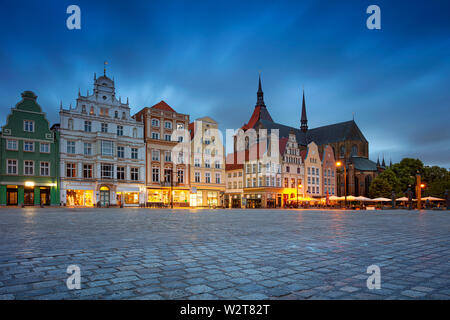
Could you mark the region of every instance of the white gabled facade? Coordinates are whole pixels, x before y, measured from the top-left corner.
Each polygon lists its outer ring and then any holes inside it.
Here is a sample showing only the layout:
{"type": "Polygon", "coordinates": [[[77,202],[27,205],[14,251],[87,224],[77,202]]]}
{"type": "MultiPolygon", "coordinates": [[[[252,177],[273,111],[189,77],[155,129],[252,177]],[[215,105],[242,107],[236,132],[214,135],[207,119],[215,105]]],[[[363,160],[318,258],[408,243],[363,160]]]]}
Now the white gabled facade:
{"type": "Polygon", "coordinates": [[[143,134],[143,124],[136,121],[130,114],[130,108],[128,102],[122,103],[120,98],[116,98],[114,81],[104,75],[98,78],[94,75],[94,92],[83,97],[79,92],[75,108],[63,109],[61,104],[60,117],[60,144],[61,202],[70,206],[94,206],[98,204],[102,206],[113,205],[136,206],[145,202],[145,144],[143,134]]]}

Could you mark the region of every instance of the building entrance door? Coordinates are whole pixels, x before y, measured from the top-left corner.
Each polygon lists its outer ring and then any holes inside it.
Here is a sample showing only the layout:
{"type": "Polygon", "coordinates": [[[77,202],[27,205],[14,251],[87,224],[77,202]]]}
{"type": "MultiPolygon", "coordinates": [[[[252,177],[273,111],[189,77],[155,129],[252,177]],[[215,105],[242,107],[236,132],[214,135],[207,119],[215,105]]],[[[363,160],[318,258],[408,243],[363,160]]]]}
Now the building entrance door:
{"type": "Polygon", "coordinates": [[[110,203],[110,191],[108,187],[103,186],[103,187],[100,188],[100,204],[103,208],[103,206],[108,206],[110,203]]]}
{"type": "Polygon", "coordinates": [[[25,188],[24,191],[24,204],[27,205],[34,205],[34,190],[33,188],[27,189],[29,188],[25,188]]]}
{"type": "Polygon", "coordinates": [[[43,205],[50,205],[50,188],[41,188],[40,191],[40,204],[43,205]]]}
{"type": "Polygon", "coordinates": [[[7,191],[7,205],[17,205],[18,203],[18,192],[17,188],[8,188],[7,191]]]}

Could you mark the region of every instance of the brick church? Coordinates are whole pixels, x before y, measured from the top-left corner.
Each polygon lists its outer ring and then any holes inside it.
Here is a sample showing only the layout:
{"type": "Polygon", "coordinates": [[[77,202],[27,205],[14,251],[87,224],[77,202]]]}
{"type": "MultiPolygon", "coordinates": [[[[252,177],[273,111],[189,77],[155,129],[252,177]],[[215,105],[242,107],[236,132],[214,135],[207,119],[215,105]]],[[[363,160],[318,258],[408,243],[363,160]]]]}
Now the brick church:
{"type": "MultiPolygon", "coordinates": [[[[372,181],[385,167],[385,163],[384,158],[381,165],[378,160],[377,163],[369,159],[369,143],[354,120],[332,124],[315,128],[309,128],[308,124],[305,99],[305,95],[303,94],[300,127],[296,128],[277,123],[272,118],[264,102],[261,81],[259,78],[259,86],[257,94],[257,101],[252,115],[248,123],[241,126],[244,132],[252,128],[258,133],[259,129],[267,129],[267,135],[273,129],[278,129],[280,139],[289,137],[290,133],[294,132],[301,149],[305,149],[309,143],[314,142],[318,145],[320,154],[323,154],[325,146],[329,145],[332,147],[335,159],[341,161],[346,164],[347,178],[347,195],[362,196],[369,196],[369,186],[372,181]]],[[[339,196],[344,195],[344,174],[343,170],[339,170],[337,176],[337,192],[339,196]]]]}

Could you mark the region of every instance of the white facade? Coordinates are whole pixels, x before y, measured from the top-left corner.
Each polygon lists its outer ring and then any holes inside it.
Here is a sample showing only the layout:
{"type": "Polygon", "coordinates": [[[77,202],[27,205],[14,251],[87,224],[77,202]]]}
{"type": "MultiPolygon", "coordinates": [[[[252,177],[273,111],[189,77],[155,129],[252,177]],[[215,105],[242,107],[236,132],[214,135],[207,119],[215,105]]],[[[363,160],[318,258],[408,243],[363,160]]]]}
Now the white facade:
{"type": "Polygon", "coordinates": [[[104,75],[97,79],[94,75],[94,92],[83,97],[79,92],[75,108],[63,109],[61,104],[60,119],[61,203],[71,206],[92,206],[100,204],[102,206],[114,205],[137,206],[145,202],[145,146],[143,134],[143,125],[130,116],[130,108],[128,102],[122,103],[120,98],[116,99],[114,81],[104,75]]]}

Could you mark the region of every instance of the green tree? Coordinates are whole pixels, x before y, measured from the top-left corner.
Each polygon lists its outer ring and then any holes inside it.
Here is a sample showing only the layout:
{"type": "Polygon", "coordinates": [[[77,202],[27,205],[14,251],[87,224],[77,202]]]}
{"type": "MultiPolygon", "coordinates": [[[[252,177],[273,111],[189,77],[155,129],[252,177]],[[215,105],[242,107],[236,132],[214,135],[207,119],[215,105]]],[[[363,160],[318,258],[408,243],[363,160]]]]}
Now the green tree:
{"type": "Polygon", "coordinates": [[[379,176],[381,178],[385,179],[389,183],[391,187],[394,191],[397,197],[400,197],[404,195],[402,187],[402,184],[400,180],[392,169],[386,169],[386,170],[382,172],[379,176]]]}
{"type": "Polygon", "coordinates": [[[392,187],[388,180],[379,176],[372,181],[372,182],[369,188],[369,193],[371,198],[376,198],[381,197],[390,198],[391,196],[392,187]]]}
{"type": "Polygon", "coordinates": [[[404,192],[408,189],[408,185],[411,185],[413,192],[415,187],[416,175],[417,171],[422,172],[424,167],[422,161],[418,159],[404,158],[399,163],[393,164],[392,168],[391,168],[399,180],[400,184],[399,185],[400,190],[404,192]]]}
{"type": "Polygon", "coordinates": [[[422,181],[425,185],[425,189],[423,191],[423,196],[444,197],[445,190],[450,190],[450,173],[447,169],[436,166],[431,167],[427,166],[423,168],[422,181]]]}

